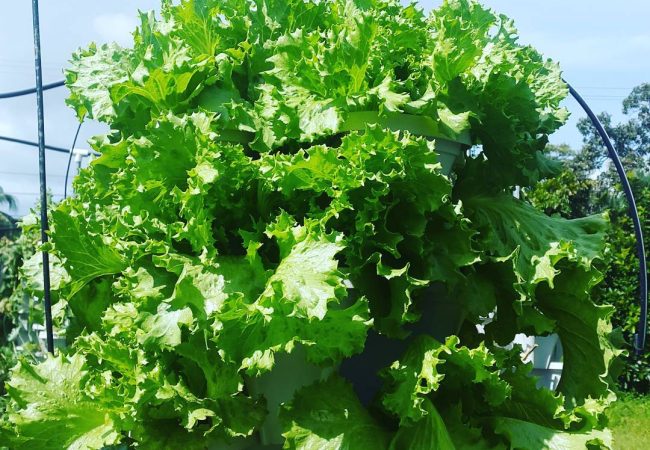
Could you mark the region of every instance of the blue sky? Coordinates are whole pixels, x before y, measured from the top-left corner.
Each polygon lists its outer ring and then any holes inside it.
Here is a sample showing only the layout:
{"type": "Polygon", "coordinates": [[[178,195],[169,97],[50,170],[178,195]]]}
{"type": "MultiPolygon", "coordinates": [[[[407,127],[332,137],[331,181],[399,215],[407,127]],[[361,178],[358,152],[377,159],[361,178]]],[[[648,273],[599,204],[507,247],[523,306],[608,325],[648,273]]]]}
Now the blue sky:
{"type": "MultiPolygon", "coordinates": [[[[607,111],[622,120],[621,102],[633,87],[643,82],[650,82],[650,2],[646,0],[596,1],[580,0],[546,1],[514,0],[484,0],[483,4],[514,19],[519,31],[521,42],[532,44],[546,56],[559,62],[564,71],[565,79],[574,85],[595,111],[607,111]]],[[[41,15],[43,63],[45,83],[62,79],[62,70],[72,51],[93,41],[99,42],[116,41],[128,46],[131,32],[136,24],[136,9],[147,10],[157,7],[159,0],[65,1],[41,0],[41,15]]],[[[29,87],[34,84],[31,14],[31,1],[5,2],[0,20],[0,92],[29,87]]],[[[20,217],[38,200],[37,149],[0,141],[0,184],[6,192],[15,194],[18,200],[18,210],[11,213],[20,217]]],[[[70,147],[77,123],[72,113],[65,105],[66,90],[59,88],[45,94],[46,140],[50,145],[70,147]]],[[[36,124],[35,98],[31,96],[10,100],[0,100],[0,134],[35,140],[37,131],[36,124]]],[[[66,155],[49,152],[48,157],[48,186],[57,199],[63,191],[66,155]]],[[[580,137],[575,127],[576,120],[583,115],[573,102],[567,101],[566,105],[573,112],[571,121],[551,138],[551,142],[580,146],[580,137]]],[[[78,145],[83,147],[88,138],[105,130],[100,124],[84,124],[78,145]]],[[[419,1],[425,11],[439,5],[442,1],[419,1]]]]}

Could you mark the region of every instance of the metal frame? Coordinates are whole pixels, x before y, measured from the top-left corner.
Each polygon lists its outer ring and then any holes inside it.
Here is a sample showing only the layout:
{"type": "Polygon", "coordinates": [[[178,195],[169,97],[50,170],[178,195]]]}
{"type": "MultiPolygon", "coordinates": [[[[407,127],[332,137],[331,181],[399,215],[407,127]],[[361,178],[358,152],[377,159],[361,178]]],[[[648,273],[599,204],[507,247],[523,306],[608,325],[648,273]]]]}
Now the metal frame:
{"type": "MultiPolygon", "coordinates": [[[[40,194],[41,238],[43,244],[48,243],[48,223],[45,148],[44,113],[43,88],[41,58],[40,31],[38,0],[32,0],[32,10],[34,45],[35,71],[37,106],[38,128],[40,194]]],[[[43,264],[44,298],[44,307],[46,327],[47,347],[48,352],[54,354],[51,301],[50,280],[49,253],[48,250],[44,248],[42,252],[43,264]]]]}
{"type": "Polygon", "coordinates": [[[633,344],[635,352],[637,356],[641,354],[645,347],[647,328],[647,268],[643,235],[635,199],[628,179],[618,154],[601,122],[584,100],[570,84],[565,81],[573,98],[577,101],[586,113],[597,131],[608,151],[609,156],[615,165],[618,174],[629,206],[629,214],[633,222],[636,240],[637,249],[637,253],[639,260],[639,278],[640,290],[639,294],[640,316],[637,326],[633,344]]]}

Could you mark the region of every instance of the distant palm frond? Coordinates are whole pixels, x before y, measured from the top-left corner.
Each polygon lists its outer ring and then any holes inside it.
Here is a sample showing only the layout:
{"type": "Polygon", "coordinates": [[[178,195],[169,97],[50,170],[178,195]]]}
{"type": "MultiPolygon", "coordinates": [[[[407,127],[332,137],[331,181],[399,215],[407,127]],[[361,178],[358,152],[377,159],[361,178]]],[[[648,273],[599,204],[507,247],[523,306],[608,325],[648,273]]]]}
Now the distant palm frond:
{"type": "Polygon", "coordinates": [[[16,208],[16,201],[14,197],[9,194],[6,194],[0,186],[0,205],[5,204],[12,210],[16,208]]]}

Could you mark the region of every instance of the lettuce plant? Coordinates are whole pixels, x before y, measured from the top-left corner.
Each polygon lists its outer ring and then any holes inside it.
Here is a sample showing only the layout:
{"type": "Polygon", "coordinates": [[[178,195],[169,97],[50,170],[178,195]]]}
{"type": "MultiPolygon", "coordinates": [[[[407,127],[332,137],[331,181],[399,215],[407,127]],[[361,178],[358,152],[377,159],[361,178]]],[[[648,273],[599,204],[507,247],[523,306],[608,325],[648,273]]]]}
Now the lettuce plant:
{"type": "Polygon", "coordinates": [[[160,16],[142,12],[132,48],[96,44],[75,54],[67,72],[68,102],[80,118],[89,117],[109,124],[110,132],[91,141],[100,156],[75,179],[75,195],[52,210],[51,250],[60,278],[53,295],[69,310],[68,349],[36,365],[20,362],[7,386],[11,397],[5,435],[12,444],[36,449],[93,448],[121,444],[143,449],[206,448],[211,441],[253,436],[267,415],[263,397],[251,394],[250,382],[274,369],[276,358],[300,348],[310,363],[331,368],[329,378],[299,390],[280,412],[286,449],[573,448],[610,444],[601,416],[612,397],[609,368],[618,351],[612,342],[611,308],[592,304],[588,290],[602,278],[597,268],[606,223],[601,216],[570,220],[546,216],[511,194],[516,185],[531,185],[555,168],[543,155],[548,135],[562,125],[568,113],[558,105],[568,93],[557,66],[518,41],[513,22],[469,0],[449,0],[427,17],[415,6],[403,7],[395,0],[186,0],[177,4],[164,0],[160,16]],[[351,384],[336,373],[340,363],[362,351],[369,333],[407,342],[407,349],[379,372],[383,385],[369,406],[359,401],[351,384]],[[436,139],[382,127],[379,120],[357,129],[349,125],[356,113],[371,111],[380,118],[397,113],[430,118],[442,139],[471,142],[475,147],[451,175],[444,174],[436,152],[436,139]],[[559,334],[564,348],[564,371],[557,392],[538,388],[518,349],[506,350],[516,334],[559,334]],[[426,309],[428,289],[437,284],[463,312],[459,332],[441,341],[425,333],[415,337],[409,334],[426,309]]]}

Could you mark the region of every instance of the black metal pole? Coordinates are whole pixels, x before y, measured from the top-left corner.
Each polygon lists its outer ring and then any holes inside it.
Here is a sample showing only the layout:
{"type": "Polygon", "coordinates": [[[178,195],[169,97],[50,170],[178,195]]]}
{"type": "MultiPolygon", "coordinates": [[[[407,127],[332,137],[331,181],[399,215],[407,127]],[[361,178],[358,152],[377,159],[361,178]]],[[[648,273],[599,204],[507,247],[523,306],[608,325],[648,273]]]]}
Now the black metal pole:
{"type": "Polygon", "coordinates": [[[570,93],[587,114],[607,148],[610,157],[614,163],[622,185],[628,203],[630,216],[633,222],[635,234],[637,242],[637,254],[639,259],[640,307],[640,318],[637,326],[633,344],[636,354],[639,355],[643,352],[645,345],[647,329],[647,269],[643,234],[634,196],[630,185],[618,154],[613,146],[607,133],[600,121],[591,109],[573,87],[567,83],[570,93]]]}
{"type": "MultiPolygon", "coordinates": [[[[17,138],[10,137],[6,136],[0,136],[0,140],[5,141],[36,147],[39,147],[39,143],[17,138]]],[[[45,149],[63,153],[68,153],[68,149],[60,147],[45,145],[44,147],[45,149]]]]}
{"type": "MultiPolygon", "coordinates": [[[[32,0],[33,26],[34,44],[36,88],[38,124],[39,161],[41,224],[41,240],[43,244],[48,242],[47,187],[46,182],[45,145],[44,116],[43,91],[41,58],[39,17],[38,0],[32,0]]],[[[54,353],[50,289],[49,254],[47,250],[43,250],[42,256],[43,262],[44,303],[46,327],[47,345],[48,352],[54,353]]]]}
{"type": "Polygon", "coordinates": [[[76,144],[80,130],[83,124],[83,118],[79,124],[74,137],[70,150],[68,157],[67,165],[66,169],[64,185],[64,199],[68,198],[67,197],[68,184],[70,168],[73,155],[76,144]]]}
{"type": "MultiPolygon", "coordinates": [[[[0,99],[13,98],[26,95],[33,94],[37,92],[37,88],[36,87],[14,91],[2,93],[0,93],[0,99]]],[[[60,87],[65,85],[65,81],[62,80],[41,86],[43,91],[60,87]]]]}

